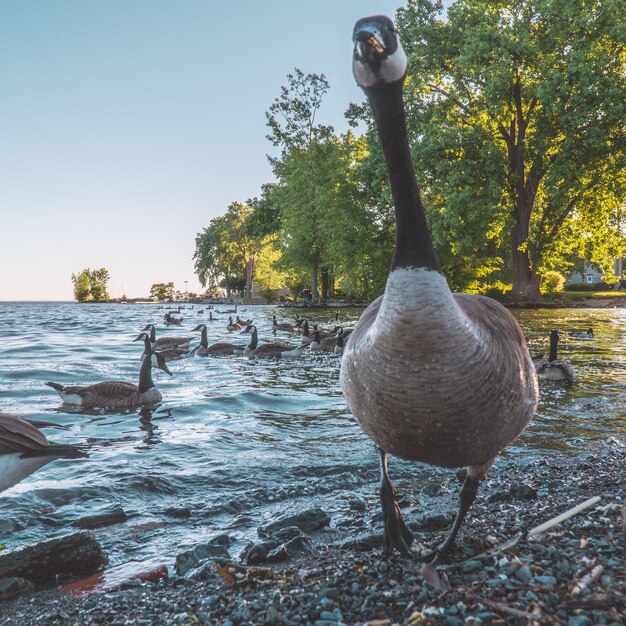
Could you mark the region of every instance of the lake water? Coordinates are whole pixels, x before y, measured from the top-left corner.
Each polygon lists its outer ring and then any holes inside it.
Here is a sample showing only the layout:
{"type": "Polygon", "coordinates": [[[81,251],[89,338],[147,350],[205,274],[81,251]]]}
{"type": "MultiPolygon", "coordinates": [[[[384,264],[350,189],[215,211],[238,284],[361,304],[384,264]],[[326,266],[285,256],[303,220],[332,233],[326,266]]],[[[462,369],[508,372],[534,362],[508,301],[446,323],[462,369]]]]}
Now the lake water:
{"type": "MultiPolygon", "coordinates": [[[[298,360],[254,361],[244,357],[187,359],[170,363],[172,377],[153,369],[153,377],[165,400],[152,413],[106,414],[72,413],[60,405],[59,397],[43,383],[50,380],[68,384],[87,384],[113,379],[137,382],[142,344],[131,342],[148,321],[157,324],[157,335],[190,335],[195,325],[208,319],[208,310],[185,309],[182,328],[162,326],[163,309],[148,305],[0,304],[0,410],[29,418],[48,419],[68,428],[45,430],[52,441],[87,444],[89,459],[55,461],[0,496],[0,542],[10,547],[67,532],[72,520],[106,505],[119,504],[129,516],[128,522],[95,530],[112,563],[158,556],[169,562],[185,547],[227,530],[241,545],[256,535],[256,527],[278,515],[317,505],[329,512],[337,528],[356,516],[350,507],[355,496],[372,503],[376,498],[378,467],[376,451],[348,414],[339,385],[339,357],[307,352],[298,360]]],[[[515,311],[534,353],[548,353],[549,331],[554,328],[564,331],[559,356],[570,361],[578,377],[573,387],[542,383],[539,411],[531,426],[504,454],[518,462],[579,452],[612,435],[622,439],[626,432],[626,310],[619,309],[515,311]],[[596,337],[589,342],[567,337],[567,330],[593,327],[596,337]]],[[[266,306],[240,308],[241,317],[254,317],[260,340],[271,339],[272,313],[282,320],[293,319],[294,310],[266,306]]],[[[433,476],[449,477],[453,472],[392,460],[391,475],[407,484],[433,476]]],[[[227,315],[219,315],[221,321],[207,323],[210,342],[224,339],[245,344],[248,336],[225,331],[227,315]]],[[[350,309],[341,312],[343,320],[354,323],[361,311],[350,309]]],[[[327,322],[331,311],[310,312],[310,320],[327,322]]],[[[299,337],[283,335],[295,343],[299,337]]]]}

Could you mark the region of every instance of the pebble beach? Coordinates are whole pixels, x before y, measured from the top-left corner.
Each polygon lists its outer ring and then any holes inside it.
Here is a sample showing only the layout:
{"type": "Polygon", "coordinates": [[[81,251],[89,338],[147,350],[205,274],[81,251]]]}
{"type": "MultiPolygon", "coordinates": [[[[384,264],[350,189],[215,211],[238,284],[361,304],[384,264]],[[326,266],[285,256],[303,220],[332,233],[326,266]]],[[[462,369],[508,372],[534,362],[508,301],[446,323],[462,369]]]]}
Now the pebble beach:
{"type": "Polygon", "coordinates": [[[228,626],[271,624],[319,626],[353,626],[523,624],[581,626],[626,624],[626,540],[624,522],[626,499],[626,449],[621,441],[611,438],[582,455],[521,463],[502,459],[492,469],[461,532],[455,550],[446,561],[433,567],[422,565],[418,555],[436,547],[450,525],[454,511],[454,488],[426,489],[402,475],[396,483],[407,522],[416,535],[415,559],[404,559],[396,554],[382,558],[382,522],[378,513],[375,486],[370,500],[355,502],[354,526],[333,527],[332,520],[320,530],[308,532],[293,527],[277,530],[278,542],[290,536],[289,547],[276,563],[250,564],[253,545],[231,558],[208,558],[188,576],[173,572],[155,583],[130,581],[114,591],[77,597],[51,589],[23,595],[0,605],[0,625],[32,625],[182,626],[198,624],[228,626]],[[526,531],[597,495],[600,499],[594,505],[537,535],[525,538],[526,531]],[[432,505],[443,498],[444,507],[432,505]]]}

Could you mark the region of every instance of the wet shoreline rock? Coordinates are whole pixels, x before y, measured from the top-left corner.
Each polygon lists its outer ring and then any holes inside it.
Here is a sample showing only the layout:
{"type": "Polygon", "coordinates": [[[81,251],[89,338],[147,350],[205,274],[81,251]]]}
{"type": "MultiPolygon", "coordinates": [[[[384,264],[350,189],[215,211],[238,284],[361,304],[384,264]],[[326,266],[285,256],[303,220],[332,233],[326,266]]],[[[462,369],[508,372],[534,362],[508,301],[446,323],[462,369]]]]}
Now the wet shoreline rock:
{"type": "Polygon", "coordinates": [[[107,559],[95,537],[90,531],[80,531],[75,533],[56,537],[33,544],[21,546],[11,550],[0,551],[0,579],[7,578],[21,578],[31,582],[36,586],[51,582],[55,582],[59,579],[67,579],[91,574],[103,568],[107,564],[107,559]]]}

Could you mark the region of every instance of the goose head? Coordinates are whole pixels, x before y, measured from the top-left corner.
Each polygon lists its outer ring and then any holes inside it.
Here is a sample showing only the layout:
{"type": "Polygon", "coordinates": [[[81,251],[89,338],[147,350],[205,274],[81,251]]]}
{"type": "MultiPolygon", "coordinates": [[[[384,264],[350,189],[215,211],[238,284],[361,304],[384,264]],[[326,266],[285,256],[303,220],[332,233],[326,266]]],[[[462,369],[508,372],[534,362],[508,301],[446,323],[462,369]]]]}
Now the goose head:
{"type": "Polygon", "coordinates": [[[407,57],[398,38],[395,26],[391,19],[381,14],[362,18],[356,22],[353,33],[354,48],[353,61],[353,72],[358,84],[365,90],[376,85],[396,83],[403,80],[407,70],[407,57]]]}
{"type": "Polygon", "coordinates": [[[166,363],[165,357],[159,352],[152,352],[151,355],[153,361],[156,359],[155,365],[154,366],[163,371],[172,377],[172,374],[168,367],[166,363]]]}
{"type": "Polygon", "coordinates": [[[192,332],[203,332],[207,330],[207,326],[206,325],[201,323],[202,324],[199,324],[194,328],[192,332]]]}

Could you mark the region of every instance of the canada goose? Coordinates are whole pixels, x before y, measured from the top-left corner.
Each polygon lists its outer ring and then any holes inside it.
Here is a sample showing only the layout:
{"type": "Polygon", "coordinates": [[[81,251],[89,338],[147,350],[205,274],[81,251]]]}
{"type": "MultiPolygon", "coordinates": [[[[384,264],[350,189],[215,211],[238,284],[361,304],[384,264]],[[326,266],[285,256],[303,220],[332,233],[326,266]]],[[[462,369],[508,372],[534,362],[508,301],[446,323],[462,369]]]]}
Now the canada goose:
{"type": "Polygon", "coordinates": [[[251,340],[249,344],[245,349],[244,356],[250,356],[266,358],[292,358],[300,356],[304,352],[305,346],[302,345],[295,347],[283,344],[273,343],[266,343],[258,346],[258,335],[256,326],[252,325],[246,328],[242,333],[251,333],[251,340]]]}
{"type": "Polygon", "coordinates": [[[155,324],[148,323],[143,329],[142,332],[149,331],[152,350],[163,351],[176,348],[186,351],[189,350],[190,343],[193,337],[185,336],[167,336],[156,338],[155,324]]]}
{"type": "Polygon", "coordinates": [[[164,322],[166,326],[173,325],[181,325],[183,318],[181,317],[177,318],[172,315],[172,314],[168,312],[164,316],[164,322]]]}
{"type": "Polygon", "coordinates": [[[557,347],[560,336],[558,331],[552,330],[550,334],[550,353],[548,359],[543,358],[535,362],[534,360],[537,376],[541,379],[556,381],[572,382],[574,378],[574,371],[570,364],[557,358],[557,347]]]}
{"type": "Polygon", "coordinates": [[[293,332],[295,329],[294,325],[287,323],[278,323],[277,320],[276,315],[273,316],[272,330],[274,334],[278,331],[285,332],[293,332]]]}
{"type": "Polygon", "coordinates": [[[237,309],[238,305],[236,304],[235,304],[233,309],[227,309],[222,311],[220,310],[216,310],[217,313],[226,314],[234,313],[235,314],[237,313],[237,309]]]}
{"type": "Polygon", "coordinates": [[[48,463],[60,458],[81,458],[89,456],[76,446],[50,443],[42,432],[32,423],[16,416],[0,413],[0,492],[13,486],[48,463]]]}
{"type": "Polygon", "coordinates": [[[214,318],[212,315],[212,311],[209,311],[209,315],[208,322],[219,321],[218,318],[214,318]]]}
{"type": "Polygon", "coordinates": [[[152,379],[152,354],[157,359],[157,368],[171,375],[163,355],[159,352],[151,352],[148,358],[144,358],[141,365],[138,385],[120,381],[106,381],[87,386],[72,386],[68,387],[54,382],[44,383],[56,390],[64,404],[78,406],[85,408],[101,408],[113,410],[122,410],[131,409],[143,405],[156,404],[162,400],[162,395],[156,387],[152,379]]]}
{"type": "Polygon", "coordinates": [[[225,342],[219,342],[208,346],[207,327],[205,324],[199,324],[194,330],[194,332],[201,331],[201,342],[199,346],[194,349],[195,354],[202,357],[209,356],[230,356],[237,353],[243,353],[245,347],[225,342]]]}
{"type": "Polygon", "coordinates": [[[339,310],[336,310],[334,318],[328,321],[327,324],[329,325],[336,326],[334,327],[339,326],[340,322],[339,315],[339,310]]]}
{"type": "Polygon", "coordinates": [[[593,339],[594,337],[593,329],[589,328],[586,332],[582,331],[571,331],[569,334],[570,337],[581,339],[593,339]]]}
{"type": "Polygon", "coordinates": [[[198,309],[197,312],[197,314],[204,314],[204,309],[198,309]]]}
{"type": "Polygon", "coordinates": [[[331,352],[333,351],[337,341],[337,336],[331,333],[324,333],[323,337],[317,325],[314,325],[314,340],[309,344],[312,351],[322,351],[331,352]]]}
{"type": "Polygon", "coordinates": [[[368,97],[385,158],[395,210],[396,238],[394,255],[383,295],[364,310],[344,350],[340,375],[343,392],[354,417],[379,449],[381,472],[380,494],[385,529],[384,552],[394,548],[408,557],[414,537],[404,522],[388,472],[387,454],[443,467],[469,466],[461,491],[459,509],[449,534],[439,548],[422,559],[434,562],[451,548],[462,523],[475,498],[479,484],[500,451],[525,429],[535,412],[538,396],[537,378],[522,331],[512,315],[499,303],[487,297],[450,292],[432,243],[412,163],[406,127],[402,92],[407,60],[391,20],[383,15],[360,19],[354,27],[353,73],[368,97]]]}
{"type": "Polygon", "coordinates": [[[239,315],[238,315],[235,321],[236,323],[241,325],[242,329],[253,324],[253,321],[250,317],[246,320],[241,319],[239,315]]]}
{"type": "Polygon", "coordinates": [[[346,342],[347,338],[344,334],[344,329],[340,326],[337,337],[337,341],[333,349],[333,353],[339,356],[343,355],[345,340],[346,342]]]}
{"type": "MultiPolygon", "coordinates": [[[[142,331],[133,341],[144,341],[144,349],[141,355],[142,360],[146,358],[146,356],[151,355],[152,362],[152,367],[158,368],[158,363],[153,346],[150,340],[150,336],[146,333],[142,331]]],[[[167,361],[178,360],[191,355],[190,351],[177,346],[172,346],[157,350],[167,361]]]]}
{"type": "Polygon", "coordinates": [[[232,317],[233,316],[229,317],[229,322],[227,326],[226,325],[226,330],[230,331],[241,330],[243,329],[242,325],[236,322],[234,322],[232,317]]]}

